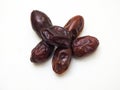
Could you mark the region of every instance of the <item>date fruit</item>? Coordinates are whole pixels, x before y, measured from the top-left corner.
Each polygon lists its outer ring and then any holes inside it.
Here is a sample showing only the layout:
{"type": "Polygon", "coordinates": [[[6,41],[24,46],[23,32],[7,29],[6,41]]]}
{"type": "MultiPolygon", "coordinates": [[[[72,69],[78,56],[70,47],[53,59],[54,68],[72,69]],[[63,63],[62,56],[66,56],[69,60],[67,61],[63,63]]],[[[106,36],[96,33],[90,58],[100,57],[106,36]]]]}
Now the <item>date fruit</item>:
{"type": "Polygon", "coordinates": [[[81,57],[90,53],[91,53],[96,50],[99,44],[99,43],[98,39],[92,36],[86,36],[78,38],[77,38],[82,31],[82,30],[84,26],[84,19],[82,16],[78,15],[77,15],[73,17],[66,23],[64,27],[57,26],[53,26],[51,21],[49,17],[44,13],[40,11],[36,10],[33,10],[31,14],[31,23],[32,27],[34,30],[38,35],[38,36],[42,38],[42,41],[36,45],[36,46],[31,52],[31,56],[30,58],[31,62],[36,63],[41,63],[47,61],[50,56],[54,50],[54,47],[57,46],[57,48],[54,53],[52,61],[52,67],[54,72],[58,74],[62,74],[63,73],[68,69],[71,62],[72,55],[73,55],[77,57],[81,57]]]}
{"type": "Polygon", "coordinates": [[[67,24],[63,27],[72,33],[72,40],[74,40],[78,35],[79,37],[79,35],[81,32],[84,26],[84,20],[82,16],[78,15],[73,17],[66,23],[67,24]]]}
{"type": "Polygon", "coordinates": [[[52,62],[52,67],[54,72],[58,74],[61,74],[65,72],[68,68],[70,64],[71,60],[72,53],[71,48],[64,48],[58,47],[55,51],[52,62]]]}
{"type": "Polygon", "coordinates": [[[31,59],[30,57],[31,62],[38,63],[40,63],[46,61],[52,53],[54,49],[54,46],[49,45],[44,41],[42,41],[38,44],[37,45],[32,51],[31,54],[31,59]]]}
{"type": "Polygon", "coordinates": [[[73,54],[78,57],[80,57],[93,52],[94,51],[95,51],[99,44],[99,43],[98,39],[92,36],[83,36],[85,37],[81,37],[74,40],[72,46],[73,54]]]}
{"type": "Polygon", "coordinates": [[[54,45],[60,47],[70,47],[71,43],[71,33],[65,29],[59,26],[54,26],[47,28],[42,28],[44,29],[40,30],[41,38],[48,43],[52,45],[54,45]]]}
{"type": "Polygon", "coordinates": [[[39,32],[42,28],[47,28],[53,25],[52,24],[52,23],[50,19],[46,14],[42,12],[37,10],[33,10],[31,14],[31,23],[33,28],[36,32],[39,36],[40,35],[39,32]]]}

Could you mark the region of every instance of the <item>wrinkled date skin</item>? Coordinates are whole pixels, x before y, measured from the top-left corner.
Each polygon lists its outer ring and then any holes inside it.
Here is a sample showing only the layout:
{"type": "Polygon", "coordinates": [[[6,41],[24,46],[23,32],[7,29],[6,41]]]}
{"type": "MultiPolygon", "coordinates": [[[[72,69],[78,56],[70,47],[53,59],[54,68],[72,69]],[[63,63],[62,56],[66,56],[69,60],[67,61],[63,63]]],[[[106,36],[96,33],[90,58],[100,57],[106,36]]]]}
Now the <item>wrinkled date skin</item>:
{"type": "Polygon", "coordinates": [[[52,45],[63,47],[70,47],[71,43],[71,33],[63,28],[59,26],[53,26],[51,27],[42,29],[40,32],[42,39],[48,43],[52,45]]]}
{"type": "Polygon", "coordinates": [[[55,51],[52,62],[52,67],[55,73],[60,74],[64,73],[68,68],[70,64],[71,60],[72,52],[70,48],[64,48],[58,47],[55,51]]]}
{"type": "Polygon", "coordinates": [[[40,35],[39,32],[42,28],[46,28],[52,26],[52,23],[50,19],[46,14],[42,12],[37,10],[33,10],[31,14],[31,23],[33,28],[36,32],[39,36],[40,35]]]}
{"type": "Polygon", "coordinates": [[[72,46],[73,54],[78,57],[80,57],[93,52],[94,51],[95,51],[99,44],[99,42],[97,38],[90,36],[83,36],[85,37],[81,37],[74,40],[72,46]]]}
{"type": "Polygon", "coordinates": [[[84,18],[82,16],[78,15],[73,17],[66,23],[67,24],[63,27],[72,33],[72,40],[76,39],[77,35],[78,37],[81,32],[84,26],[84,18]]]}
{"type": "Polygon", "coordinates": [[[46,61],[52,53],[54,49],[54,46],[48,45],[46,42],[42,41],[32,50],[31,55],[31,59],[30,57],[31,62],[38,63],[40,63],[46,61]]]}

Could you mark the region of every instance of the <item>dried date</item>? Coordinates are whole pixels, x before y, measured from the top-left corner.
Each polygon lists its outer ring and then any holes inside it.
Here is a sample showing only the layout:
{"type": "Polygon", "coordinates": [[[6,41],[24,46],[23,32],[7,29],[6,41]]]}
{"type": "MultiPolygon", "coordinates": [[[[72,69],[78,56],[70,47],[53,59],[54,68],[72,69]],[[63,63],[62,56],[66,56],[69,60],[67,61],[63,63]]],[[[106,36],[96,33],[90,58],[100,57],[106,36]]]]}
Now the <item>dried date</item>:
{"type": "Polygon", "coordinates": [[[72,34],[72,40],[74,40],[78,35],[79,37],[79,35],[81,32],[84,26],[84,18],[82,16],[78,15],[73,17],[65,24],[64,28],[71,32],[72,34]]]}
{"type": "Polygon", "coordinates": [[[99,40],[98,42],[97,38],[90,36],[83,36],[85,37],[81,37],[74,40],[72,46],[73,54],[76,56],[80,57],[93,52],[94,51],[95,51],[99,44],[99,40]]]}
{"type": "Polygon", "coordinates": [[[64,28],[59,26],[53,26],[51,21],[49,17],[44,13],[40,11],[36,10],[33,10],[31,14],[31,23],[32,27],[37,34],[42,38],[42,41],[38,44],[36,46],[31,52],[31,56],[30,58],[31,62],[36,63],[41,63],[47,61],[50,56],[54,50],[54,47],[57,46],[57,48],[54,53],[54,55],[52,61],[52,67],[54,72],[58,74],[62,74],[63,73],[68,69],[71,62],[72,55],[79,57],[81,57],[88,54],[93,52],[94,51],[95,51],[99,44],[99,42],[96,37],[90,36],[86,36],[78,38],[77,38],[82,31],[82,30],[84,26],[84,19],[82,16],[78,15],[77,15],[73,17],[65,24],[64,28]]]}
{"type": "Polygon", "coordinates": [[[34,10],[33,12],[32,10],[31,17],[31,23],[33,28],[40,37],[39,31],[43,28],[47,28],[53,25],[52,24],[52,23],[49,17],[44,13],[40,11],[36,10],[34,10]]]}
{"type": "Polygon", "coordinates": [[[71,43],[71,33],[63,28],[59,26],[54,26],[47,28],[43,28],[40,32],[42,39],[48,43],[52,45],[55,45],[61,47],[70,47],[71,43]]]}
{"type": "Polygon", "coordinates": [[[49,45],[44,41],[42,41],[38,44],[37,45],[32,51],[31,54],[31,59],[30,57],[31,62],[38,63],[40,63],[46,61],[52,53],[54,49],[54,46],[49,45]]]}
{"type": "Polygon", "coordinates": [[[68,68],[70,64],[71,60],[72,52],[70,48],[64,48],[58,47],[55,51],[52,62],[52,66],[54,71],[55,72],[59,74],[61,74],[65,72],[68,68]]]}

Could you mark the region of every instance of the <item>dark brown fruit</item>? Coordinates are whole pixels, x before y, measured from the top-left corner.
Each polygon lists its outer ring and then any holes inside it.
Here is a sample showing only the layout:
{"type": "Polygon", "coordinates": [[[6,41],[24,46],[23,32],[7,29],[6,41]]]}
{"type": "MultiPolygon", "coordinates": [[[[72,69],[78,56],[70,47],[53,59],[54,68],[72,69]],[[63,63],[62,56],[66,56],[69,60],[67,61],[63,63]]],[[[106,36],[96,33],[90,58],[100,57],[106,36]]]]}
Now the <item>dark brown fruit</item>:
{"type": "Polygon", "coordinates": [[[81,37],[74,40],[72,46],[73,54],[78,57],[80,57],[93,52],[94,51],[95,51],[99,44],[99,42],[97,38],[90,36],[83,36],[85,37],[81,37]]]}
{"type": "Polygon", "coordinates": [[[70,64],[71,60],[72,52],[70,48],[62,48],[58,47],[55,51],[52,62],[52,67],[55,73],[60,74],[64,73],[68,68],[70,64]]]}
{"type": "Polygon", "coordinates": [[[46,61],[52,53],[54,49],[54,46],[48,45],[46,42],[42,41],[32,50],[31,55],[31,59],[30,57],[31,62],[38,63],[40,63],[46,61]]]}
{"type": "Polygon", "coordinates": [[[31,23],[33,28],[36,32],[39,36],[40,35],[39,32],[42,28],[47,28],[53,25],[52,24],[52,23],[50,19],[46,14],[42,12],[37,10],[33,10],[31,14],[31,23]]]}
{"type": "Polygon", "coordinates": [[[72,40],[74,40],[78,35],[79,37],[79,35],[81,32],[84,26],[84,20],[82,16],[78,15],[73,17],[66,23],[67,24],[63,27],[72,33],[72,40]]]}
{"type": "Polygon", "coordinates": [[[70,47],[71,43],[71,33],[63,28],[59,26],[53,26],[51,27],[42,29],[40,32],[42,39],[48,43],[52,45],[54,45],[62,47],[70,47]]]}

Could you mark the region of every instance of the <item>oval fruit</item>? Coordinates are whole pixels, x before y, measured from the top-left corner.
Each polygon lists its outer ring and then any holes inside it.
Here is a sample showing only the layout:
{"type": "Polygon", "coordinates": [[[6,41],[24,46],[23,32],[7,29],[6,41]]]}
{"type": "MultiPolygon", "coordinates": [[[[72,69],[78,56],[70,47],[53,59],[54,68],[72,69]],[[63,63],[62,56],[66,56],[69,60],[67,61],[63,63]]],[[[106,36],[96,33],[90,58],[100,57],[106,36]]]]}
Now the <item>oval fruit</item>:
{"type": "Polygon", "coordinates": [[[58,47],[55,51],[52,61],[52,63],[53,71],[58,74],[61,74],[65,72],[68,68],[70,64],[71,60],[72,52],[70,48],[62,48],[58,47]]]}
{"type": "Polygon", "coordinates": [[[53,25],[52,24],[52,23],[50,19],[46,14],[42,12],[37,10],[33,10],[31,14],[31,23],[33,28],[39,36],[40,34],[39,33],[42,28],[47,28],[53,25]]]}
{"type": "Polygon", "coordinates": [[[72,40],[74,40],[78,35],[79,37],[79,35],[81,32],[84,26],[84,18],[82,16],[78,15],[73,17],[66,23],[66,26],[65,24],[64,28],[72,33],[72,40]]]}
{"type": "Polygon", "coordinates": [[[92,36],[83,36],[85,37],[81,37],[74,40],[72,46],[73,54],[78,57],[80,57],[93,52],[94,51],[95,51],[99,44],[99,43],[98,39],[92,36]]]}
{"type": "Polygon", "coordinates": [[[40,63],[46,61],[52,53],[54,49],[54,46],[48,45],[46,42],[42,41],[38,44],[37,45],[32,51],[31,54],[31,59],[30,57],[31,62],[38,63],[40,63]]]}
{"type": "Polygon", "coordinates": [[[42,29],[40,32],[41,36],[42,39],[48,43],[52,45],[63,47],[70,47],[71,43],[71,33],[63,28],[64,27],[57,26],[53,26],[51,27],[42,29]]]}

